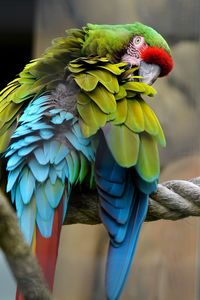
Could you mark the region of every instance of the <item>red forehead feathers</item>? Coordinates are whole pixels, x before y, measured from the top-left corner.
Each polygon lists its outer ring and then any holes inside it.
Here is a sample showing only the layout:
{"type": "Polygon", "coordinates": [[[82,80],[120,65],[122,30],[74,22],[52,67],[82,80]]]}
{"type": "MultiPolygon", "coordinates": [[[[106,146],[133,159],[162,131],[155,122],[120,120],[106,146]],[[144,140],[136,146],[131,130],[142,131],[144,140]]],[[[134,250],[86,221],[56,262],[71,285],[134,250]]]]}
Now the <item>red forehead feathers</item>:
{"type": "Polygon", "coordinates": [[[161,77],[166,75],[172,70],[173,66],[173,60],[172,58],[164,49],[156,47],[147,47],[141,54],[142,59],[147,63],[156,64],[160,66],[161,68],[160,78],[161,77]]]}

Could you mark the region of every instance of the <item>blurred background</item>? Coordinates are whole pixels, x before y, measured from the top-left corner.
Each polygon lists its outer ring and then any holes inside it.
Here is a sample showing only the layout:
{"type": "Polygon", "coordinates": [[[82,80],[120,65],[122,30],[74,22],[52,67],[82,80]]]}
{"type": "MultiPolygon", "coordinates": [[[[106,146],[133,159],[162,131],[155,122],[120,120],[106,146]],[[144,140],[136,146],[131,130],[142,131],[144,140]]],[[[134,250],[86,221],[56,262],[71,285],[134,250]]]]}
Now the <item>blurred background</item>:
{"type": "MultiPolygon", "coordinates": [[[[200,4],[199,0],[122,0],[41,0],[35,1],[17,0],[0,0],[0,39],[1,43],[0,78],[0,88],[13,79],[29,59],[39,56],[55,37],[63,36],[65,28],[82,26],[88,22],[109,24],[142,22],[153,27],[163,35],[170,44],[175,62],[175,67],[169,78],[160,79],[154,84],[159,93],[151,103],[162,123],[167,139],[167,149],[161,149],[161,161],[162,165],[161,182],[170,179],[188,179],[200,175],[200,145],[199,134],[200,122],[199,118],[200,108],[199,96],[200,68],[199,62],[200,52],[200,4]]],[[[198,218],[189,218],[181,221],[158,221],[144,224],[140,237],[134,265],[121,300],[200,300],[200,223],[198,218]]],[[[104,300],[104,270],[108,239],[103,226],[70,225],[63,228],[58,261],[54,294],[57,300],[104,300]]],[[[8,300],[14,299],[15,292],[12,277],[6,268],[2,258],[0,264],[0,287],[1,299],[8,300]]]]}

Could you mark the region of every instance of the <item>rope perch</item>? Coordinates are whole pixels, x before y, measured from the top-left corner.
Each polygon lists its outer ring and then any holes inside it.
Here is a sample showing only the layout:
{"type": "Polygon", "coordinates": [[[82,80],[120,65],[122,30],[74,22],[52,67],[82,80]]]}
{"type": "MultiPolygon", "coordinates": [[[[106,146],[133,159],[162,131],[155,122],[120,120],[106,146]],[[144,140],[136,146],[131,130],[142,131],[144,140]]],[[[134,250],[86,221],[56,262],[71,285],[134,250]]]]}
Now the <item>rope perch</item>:
{"type": "MultiPolygon", "coordinates": [[[[158,190],[154,193],[153,193],[149,199],[149,207],[147,216],[146,221],[153,221],[161,219],[172,220],[176,220],[187,217],[192,216],[200,216],[200,177],[193,179],[189,181],[183,180],[174,180],[168,181],[158,185],[158,190]]],[[[79,192],[81,191],[73,193],[69,206],[67,217],[64,224],[75,224],[75,223],[92,224],[90,225],[101,223],[98,212],[98,197],[96,191],[90,192],[79,192]]]]}
{"type": "Polygon", "coordinates": [[[148,213],[147,217],[147,221],[151,221],[160,219],[175,220],[191,216],[200,216],[200,177],[193,179],[189,181],[181,180],[174,180],[168,181],[158,185],[158,191],[151,195],[148,213]]]}

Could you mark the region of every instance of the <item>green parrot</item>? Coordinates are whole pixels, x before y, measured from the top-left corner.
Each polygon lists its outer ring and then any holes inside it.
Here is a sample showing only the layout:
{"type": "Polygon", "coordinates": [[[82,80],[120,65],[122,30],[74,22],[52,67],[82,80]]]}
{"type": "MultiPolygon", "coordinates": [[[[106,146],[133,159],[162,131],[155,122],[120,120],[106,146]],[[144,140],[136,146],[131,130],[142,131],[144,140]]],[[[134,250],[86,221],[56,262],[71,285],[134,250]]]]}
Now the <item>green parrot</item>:
{"type": "MultiPolygon", "coordinates": [[[[143,98],[147,96],[152,97],[156,92],[152,85],[157,78],[167,75],[173,67],[173,62],[168,44],[155,30],[140,23],[123,25],[101,25],[87,24],[85,28],[66,30],[67,36],[55,40],[41,58],[32,60],[17,77],[0,92],[0,141],[1,163],[1,181],[15,208],[21,230],[37,257],[49,286],[52,291],[62,223],[67,216],[67,207],[71,192],[75,186],[77,190],[96,189],[99,199],[99,214],[110,238],[106,270],[106,295],[109,300],[119,299],[131,267],[141,226],[146,217],[149,194],[156,190],[160,171],[158,145],[165,146],[165,138],[159,122],[153,111],[143,98]]],[[[18,290],[16,299],[23,300],[22,295],[18,290]]]]}

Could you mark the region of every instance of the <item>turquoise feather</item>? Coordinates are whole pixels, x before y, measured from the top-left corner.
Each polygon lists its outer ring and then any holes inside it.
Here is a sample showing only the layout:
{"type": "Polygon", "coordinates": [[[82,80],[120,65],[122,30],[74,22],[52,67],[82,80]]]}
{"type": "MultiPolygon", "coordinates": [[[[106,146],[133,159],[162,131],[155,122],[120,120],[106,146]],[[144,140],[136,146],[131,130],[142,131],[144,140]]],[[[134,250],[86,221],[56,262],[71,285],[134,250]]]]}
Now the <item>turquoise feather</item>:
{"type": "Polygon", "coordinates": [[[42,139],[47,140],[48,140],[54,136],[54,135],[53,131],[49,130],[40,130],[40,133],[39,133],[42,139]]]}
{"type": "Polygon", "coordinates": [[[51,122],[54,124],[62,124],[65,119],[65,117],[61,117],[60,115],[55,115],[57,116],[52,117],[51,122]]]}
{"type": "Polygon", "coordinates": [[[23,157],[20,156],[16,153],[14,153],[8,161],[7,165],[7,169],[10,171],[11,171],[18,167],[23,161],[23,157]]]}
{"type": "Polygon", "coordinates": [[[64,191],[64,185],[61,181],[61,180],[57,178],[56,182],[53,185],[49,179],[45,182],[45,193],[48,200],[52,208],[56,208],[58,205],[60,201],[64,191]]]}
{"type": "Polygon", "coordinates": [[[47,179],[49,172],[49,166],[48,164],[44,165],[39,164],[37,161],[38,160],[30,160],[28,164],[30,168],[30,169],[32,172],[37,181],[42,182],[43,182],[47,179]]]}
{"type": "Polygon", "coordinates": [[[24,201],[23,203],[22,197],[20,192],[20,188],[19,185],[17,185],[15,193],[16,194],[12,196],[15,196],[15,201],[17,213],[17,216],[20,220],[23,211],[24,205],[24,201]]]}
{"type": "Polygon", "coordinates": [[[29,169],[25,167],[21,173],[21,175],[20,173],[21,178],[19,183],[20,191],[24,204],[28,204],[30,201],[34,191],[35,187],[35,179],[32,173],[29,169]]]}
{"type": "Polygon", "coordinates": [[[58,152],[56,154],[56,158],[55,156],[54,162],[56,165],[60,163],[60,162],[64,160],[64,159],[67,155],[69,153],[69,149],[65,146],[67,145],[61,144],[60,145],[58,152]]]}
{"type": "Polygon", "coordinates": [[[34,153],[35,157],[39,164],[44,165],[48,164],[49,160],[48,161],[48,157],[45,156],[44,149],[42,148],[38,148],[34,150],[34,153]]]}
{"type": "Polygon", "coordinates": [[[36,147],[37,149],[37,145],[35,144],[33,145],[27,146],[22,148],[18,150],[18,155],[21,156],[25,156],[32,152],[36,147]]]}
{"type": "Polygon", "coordinates": [[[51,184],[55,184],[57,178],[57,174],[53,166],[50,166],[49,174],[49,178],[51,182],[51,184]]]}
{"type": "Polygon", "coordinates": [[[47,221],[53,217],[54,211],[48,200],[47,195],[45,191],[45,183],[41,183],[43,184],[38,185],[35,191],[35,195],[37,210],[43,220],[47,221]]]}
{"type": "Polygon", "coordinates": [[[37,136],[29,135],[25,137],[24,140],[27,144],[31,144],[40,140],[41,140],[40,136],[37,136]]]}
{"type": "Polygon", "coordinates": [[[56,154],[59,150],[60,144],[58,141],[54,141],[54,140],[50,142],[49,147],[50,145],[49,150],[49,160],[52,165],[54,162],[55,156],[56,158],[56,154]]]}
{"type": "MultiPolygon", "coordinates": [[[[7,191],[11,190],[12,196],[12,201],[15,203],[18,217],[20,221],[21,228],[27,241],[31,244],[35,223],[44,237],[50,237],[51,235],[54,216],[54,211],[58,206],[63,197],[63,219],[66,214],[68,202],[71,190],[71,185],[78,181],[79,177],[79,171],[81,167],[81,160],[76,151],[81,151],[85,159],[85,165],[95,157],[95,147],[92,146],[90,139],[86,139],[82,134],[78,124],[78,119],[71,114],[56,108],[49,110],[49,98],[47,95],[38,98],[30,103],[19,120],[19,125],[12,136],[10,145],[5,155],[8,160],[7,166],[8,176],[7,191]],[[66,131],[61,132],[59,127],[61,124],[67,128],[68,139],[66,136],[66,131]],[[27,228],[25,225],[32,212],[32,216],[27,228]],[[56,125],[54,120],[59,120],[56,125]],[[72,148],[77,150],[73,152],[72,148]],[[59,138],[55,137],[59,134],[59,138]]],[[[86,175],[88,171],[82,172],[83,176],[82,181],[86,175]]]]}
{"type": "Polygon", "coordinates": [[[36,130],[40,130],[41,133],[43,129],[52,129],[54,128],[50,125],[43,122],[39,122],[37,123],[29,123],[29,125],[30,129],[34,131],[36,130]]]}
{"type": "Polygon", "coordinates": [[[26,128],[20,127],[18,127],[14,134],[13,133],[12,138],[23,137],[21,136],[26,135],[30,133],[30,129],[25,127],[26,128]],[[19,128],[21,129],[18,129],[19,128]]]}
{"type": "Polygon", "coordinates": [[[63,111],[62,110],[61,108],[55,108],[57,109],[53,108],[55,109],[50,109],[49,112],[51,115],[57,114],[63,111]]]}
{"type": "Polygon", "coordinates": [[[39,230],[41,233],[43,237],[47,238],[51,237],[52,232],[53,218],[53,214],[52,217],[47,221],[43,220],[39,213],[37,213],[36,218],[36,222],[38,226],[39,230]]]}
{"type": "Polygon", "coordinates": [[[7,186],[6,190],[7,192],[11,191],[18,177],[19,176],[22,169],[23,165],[20,165],[12,171],[10,171],[8,175],[7,186]]]}
{"type": "Polygon", "coordinates": [[[21,213],[20,220],[20,227],[25,239],[29,245],[30,244],[31,244],[33,234],[35,226],[36,210],[35,203],[36,202],[32,201],[28,204],[23,206],[22,215],[21,213]]]}

